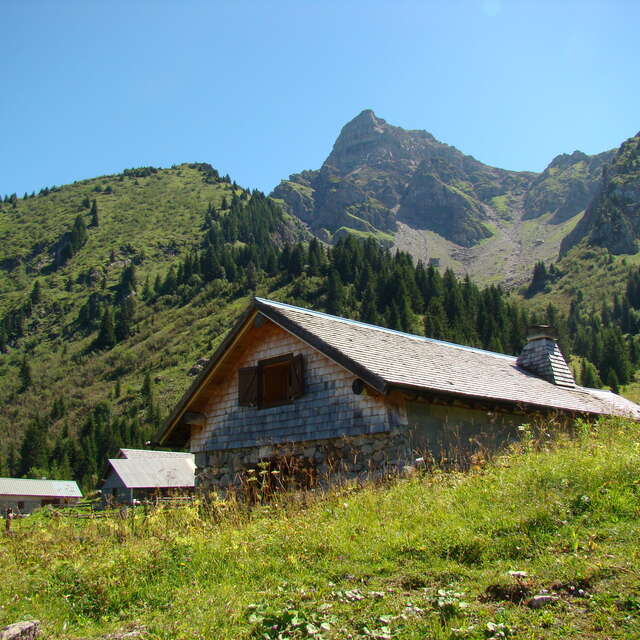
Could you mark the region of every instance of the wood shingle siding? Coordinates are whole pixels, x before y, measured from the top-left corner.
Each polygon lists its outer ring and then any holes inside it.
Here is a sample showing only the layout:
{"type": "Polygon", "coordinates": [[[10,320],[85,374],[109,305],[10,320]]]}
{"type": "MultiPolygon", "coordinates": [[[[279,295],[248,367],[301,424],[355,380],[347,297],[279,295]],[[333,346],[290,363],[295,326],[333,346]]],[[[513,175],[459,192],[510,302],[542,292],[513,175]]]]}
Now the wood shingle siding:
{"type": "Polygon", "coordinates": [[[252,328],[246,338],[245,354],[237,363],[237,371],[213,389],[204,412],[207,417],[206,429],[192,436],[190,447],[193,452],[258,446],[287,441],[319,440],[363,433],[376,433],[388,431],[391,426],[402,421],[398,410],[389,412],[383,398],[354,394],[351,388],[354,375],[271,322],[252,328]],[[290,404],[261,409],[253,405],[242,405],[239,401],[247,392],[238,390],[247,388],[250,369],[257,368],[258,362],[289,353],[294,353],[294,370],[301,379],[296,388],[298,395],[290,404]]]}

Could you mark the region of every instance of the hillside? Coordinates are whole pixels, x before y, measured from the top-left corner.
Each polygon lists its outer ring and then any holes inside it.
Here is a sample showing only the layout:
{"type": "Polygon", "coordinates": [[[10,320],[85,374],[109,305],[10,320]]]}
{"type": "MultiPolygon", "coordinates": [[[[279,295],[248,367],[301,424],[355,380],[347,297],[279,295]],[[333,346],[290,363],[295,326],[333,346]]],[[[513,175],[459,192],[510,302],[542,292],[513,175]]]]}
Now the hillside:
{"type": "MultiPolygon", "coordinates": [[[[503,352],[518,353],[524,343],[527,323],[545,321],[557,326],[563,353],[572,356],[576,378],[587,385],[628,386],[640,361],[640,299],[636,256],[615,257],[605,248],[577,246],[551,269],[536,260],[537,275],[529,285],[534,258],[550,263],[565,232],[574,226],[610,154],[559,156],[543,174],[514,174],[483,165],[423,132],[405,132],[365,112],[345,127],[328,161],[320,172],[304,172],[293,183],[302,188],[313,183],[324,200],[318,215],[336,216],[336,224],[346,222],[337,204],[341,193],[374,193],[392,207],[373,226],[341,227],[332,234],[314,226],[314,209],[297,217],[281,208],[282,201],[244,190],[206,163],[181,164],[168,169],[141,167],[19,197],[7,196],[0,204],[0,397],[4,407],[0,417],[0,475],[75,477],[88,489],[97,484],[105,458],[123,445],[138,446],[150,438],[254,293],[409,332],[503,352]],[[465,189],[464,210],[475,223],[439,231],[450,235],[464,228],[493,234],[465,247],[428,228],[434,203],[427,192],[413,199],[397,185],[425,185],[436,176],[444,184],[453,181],[465,189]],[[518,282],[526,282],[524,304],[500,287],[518,282]],[[481,276],[458,280],[448,266],[465,271],[472,261],[481,276]],[[440,258],[442,270],[411,260],[411,255],[440,258]],[[325,246],[307,232],[307,226],[334,244],[325,246]],[[407,250],[394,255],[381,246],[407,250]],[[333,176],[327,189],[322,173],[333,176]],[[476,227],[480,209],[485,221],[476,227]],[[552,228],[554,237],[539,238],[552,228]],[[503,189],[511,196],[493,195],[503,189]]],[[[616,156],[611,182],[633,174],[635,146],[626,144],[616,156]]],[[[455,219],[457,204],[441,220],[455,219]]]]}
{"type": "Polygon", "coordinates": [[[319,170],[298,173],[281,182],[272,193],[292,213],[308,224],[319,237],[329,241],[350,232],[360,236],[370,235],[399,248],[426,262],[434,258],[444,267],[452,267],[457,273],[468,273],[481,283],[498,282],[513,286],[526,281],[536,260],[556,260],[562,240],[574,227],[597,190],[603,166],[612,158],[613,152],[589,156],[578,151],[556,157],[542,173],[509,171],[488,166],[450,146],[439,141],[426,131],[409,131],[390,125],[368,109],[343,127],[330,154],[319,170]]]}
{"type": "Polygon", "coordinates": [[[493,461],[480,460],[470,474],[423,470],[403,478],[370,480],[363,486],[344,484],[327,493],[288,494],[253,509],[219,498],[192,508],[130,511],[128,518],[78,519],[67,516],[52,518],[46,512],[14,523],[15,536],[0,536],[0,557],[4,567],[0,590],[0,626],[27,618],[41,619],[46,638],[61,640],[107,637],[107,633],[139,632],[141,638],[181,640],[196,638],[405,640],[422,638],[479,640],[488,638],[622,640],[640,636],[640,575],[637,564],[640,499],[637,480],[640,440],[638,424],[612,421],[575,425],[575,440],[567,439],[553,423],[522,428],[523,442],[493,461]]]}
{"type": "Polygon", "coordinates": [[[0,401],[4,405],[0,418],[0,474],[26,474],[26,459],[33,472],[69,477],[73,468],[77,477],[98,479],[102,455],[118,444],[140,445],[156,431],[158,423],[188,383],[188,372],[222,335],[246,301],[245,265],[253,261],[255,277],[261,278],[264,256],[275,256],[276,249],[303,236],[300,227],[258,193],[250,194],[203,163],[163,169],[143,168],[45,190],[39,195],[9,199],[0,206],[1,251],[0,260],[0,401]],[[202,251],[203,262],[195,269],[191,258],[202,251]],[[215,251],[205,249],[217,241],[222,247],[215,251]],[[191,311],[183,309],[188,299],[191,311]]]}
{"type": "Polygon", "coordinates": [[[562,252],[564,253],[581,241],[591,245],[607,248],[612,254],[634,254],[638,252],[638,240],[640,236],[640,133],[624,142],[607,167],[598,185],[598,191],[579,224],[562,242],[562,252]]]}

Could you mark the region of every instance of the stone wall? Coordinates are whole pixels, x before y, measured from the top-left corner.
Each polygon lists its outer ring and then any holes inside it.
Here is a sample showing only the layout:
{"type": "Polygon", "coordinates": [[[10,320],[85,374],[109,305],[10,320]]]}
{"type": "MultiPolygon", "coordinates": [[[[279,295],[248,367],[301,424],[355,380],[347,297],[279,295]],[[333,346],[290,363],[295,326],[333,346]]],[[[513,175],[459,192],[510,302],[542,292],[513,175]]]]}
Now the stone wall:
{"type": "MultiPolygon", "coordinates": [[[[366,435],[346,436],[330,440],[314,440],[214,451],[203,456],[203,465],[196,471],[196,487],[202,489],[222,489],[240,486],[247,478],[247,471],[253,469],[259,472],[258,464],[262,461],[288,460],[294,458],[302,462],[314,475],[314,482],[324,485],[343,479],[363,478],[370,474],[398,470],[411,456],[410,443],[405,428],[386,433],[366,435]]],[[[283,477],[278,480],[288,487],[288,477],[283,477]]],[[[286,476],[286,470],[281,472],[286,476]]]]}

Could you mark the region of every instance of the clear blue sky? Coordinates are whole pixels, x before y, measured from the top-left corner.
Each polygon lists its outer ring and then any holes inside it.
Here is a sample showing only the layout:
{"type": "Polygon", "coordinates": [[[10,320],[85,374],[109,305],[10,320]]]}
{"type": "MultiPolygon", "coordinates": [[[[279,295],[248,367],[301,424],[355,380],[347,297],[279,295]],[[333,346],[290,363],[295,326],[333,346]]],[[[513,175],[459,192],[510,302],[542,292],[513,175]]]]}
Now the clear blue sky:
{"type": "Polygon", "coordinates": [[[424,130],[489,164],[510,169],[542,170],[556,154],[579,149],[592,154],[615,146],[640,130],[639,38],[640,4],[637,0],[532,0],[407,1],[399,0],[227,0],[153,0],[1,0],[0,194],[35,190],[142,165],[166,166],[187,161],[209,162],[244,186],[268,191],[291,173],[321,166],[342,126],[366,107],[391,124],[424,130]]]}

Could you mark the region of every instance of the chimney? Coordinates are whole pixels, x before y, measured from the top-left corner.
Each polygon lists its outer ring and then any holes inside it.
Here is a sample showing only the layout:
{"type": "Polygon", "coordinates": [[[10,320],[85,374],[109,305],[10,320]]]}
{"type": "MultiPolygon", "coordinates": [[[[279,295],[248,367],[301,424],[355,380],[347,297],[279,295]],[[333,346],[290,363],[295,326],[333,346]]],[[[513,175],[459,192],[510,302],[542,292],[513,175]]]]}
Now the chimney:
{"type": "Polygon", "coordinates": [[[517,360],[518,366],[556,385],[569,388],[575,388],[575,380],[557,344],[557,339],[553,328],[547,325],[535,325],[528,328],[528,341],[517,360]]]}

